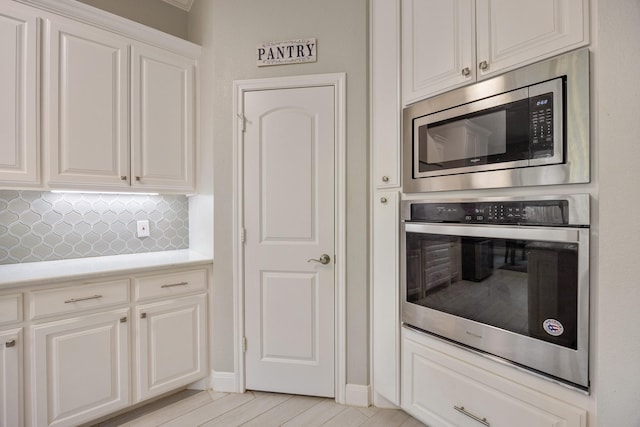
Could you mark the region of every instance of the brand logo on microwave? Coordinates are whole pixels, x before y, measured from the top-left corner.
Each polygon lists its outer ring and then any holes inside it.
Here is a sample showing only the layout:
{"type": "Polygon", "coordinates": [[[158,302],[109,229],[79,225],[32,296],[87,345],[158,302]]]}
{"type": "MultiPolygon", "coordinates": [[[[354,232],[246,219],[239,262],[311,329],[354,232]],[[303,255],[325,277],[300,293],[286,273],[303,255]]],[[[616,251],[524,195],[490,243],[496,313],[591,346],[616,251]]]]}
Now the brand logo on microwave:
{"type": "Polygon", "coordinates": [[[555,319],[546,319],[543,323],[543,329],[550,335],[556,337],[562,335],[564,332],[564,328],[561,322],[555,319]]]}

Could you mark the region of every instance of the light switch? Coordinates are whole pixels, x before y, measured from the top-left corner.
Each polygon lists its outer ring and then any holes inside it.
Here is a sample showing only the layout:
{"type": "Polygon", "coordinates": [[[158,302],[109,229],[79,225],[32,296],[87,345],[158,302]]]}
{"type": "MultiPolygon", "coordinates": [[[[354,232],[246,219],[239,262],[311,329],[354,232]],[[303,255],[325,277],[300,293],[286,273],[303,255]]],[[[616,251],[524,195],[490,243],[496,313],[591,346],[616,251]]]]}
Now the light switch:
{"type": "Polygon", "coordinates": [[[149,221],[147,220],[138,220],[137,223],[137,237],[148,237],[150,234],[149,225],[149,221]]]}

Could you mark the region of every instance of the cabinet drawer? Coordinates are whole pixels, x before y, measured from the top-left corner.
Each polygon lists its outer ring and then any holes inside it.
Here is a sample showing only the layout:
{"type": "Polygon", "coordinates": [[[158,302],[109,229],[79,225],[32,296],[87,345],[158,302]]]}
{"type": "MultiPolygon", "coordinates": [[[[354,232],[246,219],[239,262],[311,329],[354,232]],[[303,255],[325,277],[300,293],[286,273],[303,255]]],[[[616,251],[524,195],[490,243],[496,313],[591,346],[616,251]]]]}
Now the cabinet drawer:
{"type": "Polygon", "coordinates": [[[129,302],[129,279],[114,280],[116,281],[84,284],[78,285],[32,292],[30,298],[30,315],[32,319],[61,314],[71,313],[79,311],[96,309],[129,302]]]}
{"type": "Polygon", "coordinates": [[[404,331],[402,372],[403,378],[402,408],[430,426],[445,426],[476,427],[484,425],[495,427],[510,427],[516,425],[520,427],[556,427],[561,426],[586,427],[586,411],[488,373],[463,362],[447,356],[406,337],[415,335],[404,331]]]}
{"type": "Polygon", "coordinates": [[[18,322],[22,320],[22,294],[13,294],[11,295],[6,295],[0,296],[0,325],[11,323],[18,322]]]}
{"type": "Polygon", "coordinates": [[[184,294],[196,291],[205,290],[207,287],[206,270],[195,270],[151,276],[141,277],[135,279],[135,297],[136,301],[153,298],[184,294]]]}

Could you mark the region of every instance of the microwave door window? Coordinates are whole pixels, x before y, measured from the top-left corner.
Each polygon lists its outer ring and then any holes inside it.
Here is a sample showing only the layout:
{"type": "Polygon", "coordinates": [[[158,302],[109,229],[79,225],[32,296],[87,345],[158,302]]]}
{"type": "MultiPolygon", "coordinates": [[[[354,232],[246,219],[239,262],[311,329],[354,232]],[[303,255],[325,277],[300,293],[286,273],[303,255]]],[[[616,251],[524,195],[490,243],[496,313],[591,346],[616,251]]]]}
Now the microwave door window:
{"type": "Polygon", "coordinates": [[[576,244],[572,244],[527,240],[433,235],[418,233],[407,233],[406,280],[406,297],[408,302],[485,324],[573,349],[577,349],[577,312],[578,248],[576,244]]]}

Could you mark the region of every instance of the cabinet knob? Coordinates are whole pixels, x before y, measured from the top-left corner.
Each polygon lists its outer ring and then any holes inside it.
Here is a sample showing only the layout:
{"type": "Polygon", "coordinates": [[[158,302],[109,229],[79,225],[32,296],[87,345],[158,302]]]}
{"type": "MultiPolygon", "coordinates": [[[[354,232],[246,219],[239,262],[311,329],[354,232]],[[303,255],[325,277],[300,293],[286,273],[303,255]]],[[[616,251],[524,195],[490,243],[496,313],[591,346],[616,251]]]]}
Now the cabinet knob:
{"type": "Polygon", "coordinates": [[[387,198],[385,197],[381,197],[380,199],[380,203],[385,204],[388,202],[387,198]]]}
{"type": "Polygon", "coordinates": [[[480,70],[487,70],[489,65],[487,61],[481,61],[478,66],[480,70]]]}
{"type": "Polygon", "coordinates": [[[466,77],[467,75],[468,77],[471,73],[471,71],[469,67],[466,67],[462,69],[462,75],[466,77]]]}
{"type": "Polygon", "coordinates": [[[145,313],[141,313],[140,316],[141,319],[145,319],[147,318],[147,314],[145,313]]]}
{"type": "Polygon", "coordinates": [[[137,181],[141,181],[141,177],[140,176],[136,176],[135,179],[137,181]]]}
{"type": "Polygon", "coordinates": [[[124,181],[128,180],[127,179],[127,176],[120,176],[120,179],[124,181]]]}
{"type": "Polygon", "coordinates": [[[16,343],[16,340],[14,339],[11,340],[6,342],[5,345],[6,348],[15,347],[16,343]]]}
{"type": "Polygon", "coordinates": [[[389,182],[389,177],[387,176],[382,176],[382,182],[387,183],[389,182]]]}

